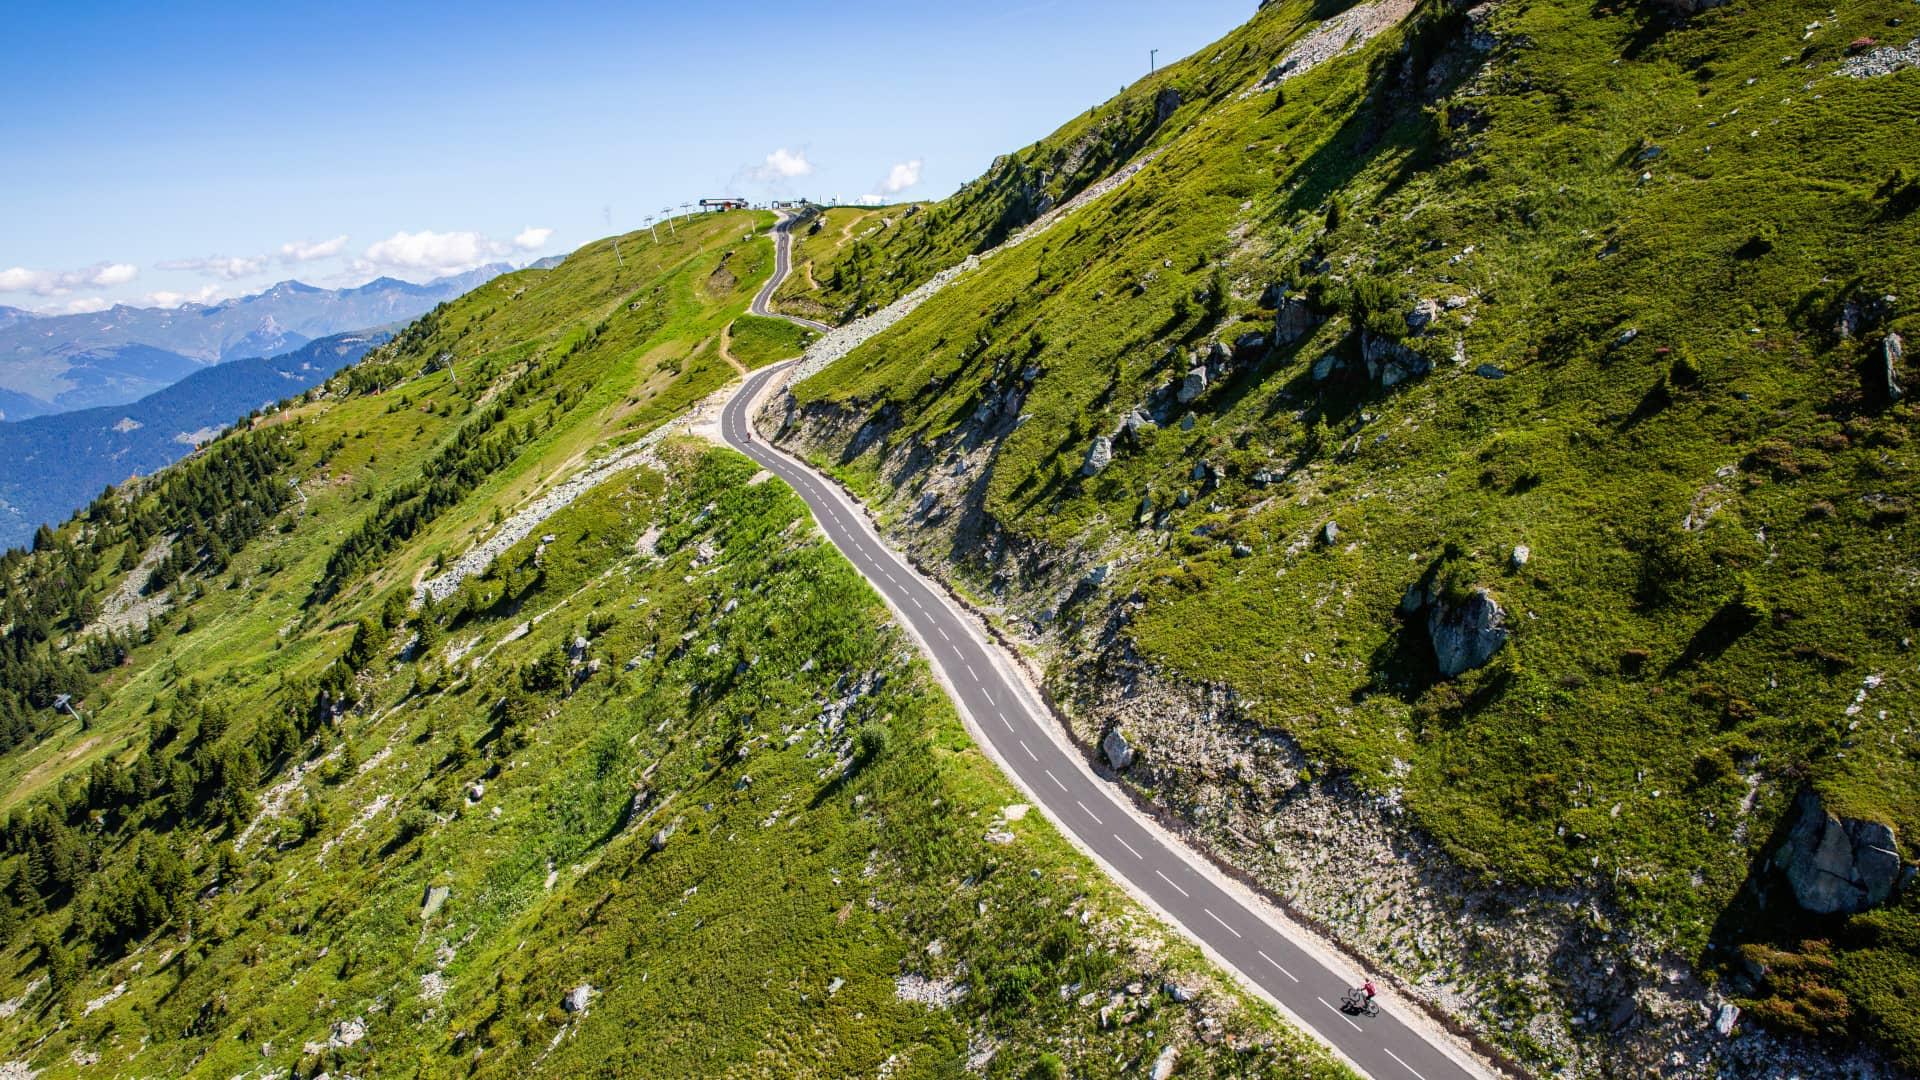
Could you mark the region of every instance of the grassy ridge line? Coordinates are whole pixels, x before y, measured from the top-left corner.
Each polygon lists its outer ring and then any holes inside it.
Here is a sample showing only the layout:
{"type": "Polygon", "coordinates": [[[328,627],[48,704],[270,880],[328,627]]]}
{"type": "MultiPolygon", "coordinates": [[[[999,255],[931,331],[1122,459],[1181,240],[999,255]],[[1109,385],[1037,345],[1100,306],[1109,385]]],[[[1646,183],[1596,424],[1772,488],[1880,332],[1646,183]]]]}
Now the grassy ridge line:
{"type": "MultiPolygon", "coordinates": [[[[556,424],[562,409],[526,406],[507,423],[542,428],[519,452],[516,466],[500,471],[467,500],[472,508],[440,517],[415,542],[433,561],[477,538],[493,502],[527,499],[550,476],[603,443],[630,441],[724,383],[732,374],[719,360],[691,357],[693,341],[745,307],[753,292],[734,275],[722,291],[712,272],[730,237],[771,224],[771,215],[732,214],[697,219],[680,239],[653,244],[642,233],[623,237],[622,259],[607,240],[584,246],[557,269],[503,275],[416,323],[396,342],[285,412],[263,420],[301,433],[323,412],[334,420],[294,467],[304,495],[296,520],[353,521],[362,504],[413,478],[473,410],[534,355],[561,353],[601,322],[610,326],[589,349],[568,357],[569,415],[590,414],[590,424],[556,424]],[[404,377],[407,383],[381,395],[345,392],[354,374],[373,387],[404,377]],[[451,367],[415,376],[442,352],[457,358],[451,367]],[[703,317],[704,304],[723,301],[723,309],[703,317]]],[[[234,619],[231,640],[248,643],[236,656],[225,651],[230,635],[164,636],[127,666],[105,676],[89,731],[72,723],[29,749],[0,759],[0,781],[11,805],[108,754],[126,754],[145,722],[115,703],[129,692],[142,704],[161,688],[153,656],[168,655],[184,671],[208,662],[235,671],[258,670],[270,652],[290,647],[312,658],[321,638],[296,633],[319,614],[296,603],[305,591],[267,587],[272,579],[315,580],[337,535],[310,528],[289,535],[268,558],[244,556],[232,579],[248,586],[239,592],[207,590],[191,624],[197,628],[218,617],[234,619]]],[[[355,586],[351,603],[412,579],[413,568],[398,568],[355,586]]],[[[772,242],[762,236],[746,246],[751,284],[771,271],[772,242]]],[[[110,550],[89,585],[104,595],[119,583],[117,552],[110,550]]]]}
{"type": "Polygon", "coordinates": [[[938,204],[873,209],[834,208],[818,243],[801,245],[808,273],[795,275],[776,298],[798,313],[816,312],[836,323],[876,311],[971,255],[984,254],[1132,161],[1173,143],[1212,109],[1259,81],[1315,27],[1325,5],[1302,0],[1265,4],[1258,15],[1217,42],[1138,81],[1029,146],[996,159],[986,173],[938,204]],[[817,287],[808,292],[802,281],[812,281],[817,287]],[[876,216],[892,222],[880,229],[876,216]]]}

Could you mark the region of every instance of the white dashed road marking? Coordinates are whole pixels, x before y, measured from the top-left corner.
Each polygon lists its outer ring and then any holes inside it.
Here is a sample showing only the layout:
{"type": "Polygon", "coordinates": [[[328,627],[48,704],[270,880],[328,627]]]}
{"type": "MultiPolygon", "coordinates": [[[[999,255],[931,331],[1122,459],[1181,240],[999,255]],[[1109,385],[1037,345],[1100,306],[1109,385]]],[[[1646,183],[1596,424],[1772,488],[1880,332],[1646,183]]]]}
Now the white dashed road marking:
{"type": "Polygon", "coordinates": [[[1419,1080],[1425,1080],[1425,1077],[1402,1059],[1390,1049],[1383,1046],[1382,1048],[1385,1052],[1410,1073],[1419,1080]]]}
{"type": "Polygon", "coordinates": [[[1230,925],[1209,909],[1203,907],[1203,911],[1217,923],[1238,938],[1242,937],[1241,933],[1230,925]]]}
{"type": "Polygon", "coordinates": [[[1256,950],[1261,957],[1291,980],[1297,984],[1300,980],[1295,976],[1287,969],[1276,961],[1262,950],[1256,950]]]}
{"type": "Polygon", "coordinates": [[[1156,875],[1179,892],[1183,897],[1190,898],[1190,894],[1183,888],[1162,872],[1156,868],[1155,871],[1156,875]]]}
{"type": "Polygon", "coordinates": [[[1350,1018],[1342,1011],[1328,1002],[1322,997],[1316,997],[1324,1005],[1325,1005],[1356,1031],[1362,1030],[1359,1025],[1350,1018]]]}

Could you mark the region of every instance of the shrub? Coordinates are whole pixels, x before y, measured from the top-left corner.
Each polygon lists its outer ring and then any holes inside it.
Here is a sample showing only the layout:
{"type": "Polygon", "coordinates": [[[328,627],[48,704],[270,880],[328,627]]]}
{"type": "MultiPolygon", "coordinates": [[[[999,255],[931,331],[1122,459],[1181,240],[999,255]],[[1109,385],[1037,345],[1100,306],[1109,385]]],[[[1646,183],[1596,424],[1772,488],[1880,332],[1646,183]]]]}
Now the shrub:
{"type": "Polygon", "coordinates": [[[863,764],[870,763],[884,756],[889,749],[891,737],[888,729],[882,723],[870,721],[859,729],[855,737],[856,759],[863,764]]]}

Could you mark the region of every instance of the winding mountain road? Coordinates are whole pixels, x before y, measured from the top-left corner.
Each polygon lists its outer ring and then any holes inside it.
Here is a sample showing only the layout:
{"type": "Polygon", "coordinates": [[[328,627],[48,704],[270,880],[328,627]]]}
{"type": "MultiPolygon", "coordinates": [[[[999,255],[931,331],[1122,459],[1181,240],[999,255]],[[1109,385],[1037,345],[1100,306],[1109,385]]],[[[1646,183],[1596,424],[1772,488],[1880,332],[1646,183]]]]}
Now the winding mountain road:
{"type": "Polygon", "coordinates": [[[761,317],[781,318],[819,332],[825,332],[833,328],[827,324],[806,318],[774,312],[767,307],[771,297],[790,272],[792,238],[790,228],[796,218],[781,212],[774,229],[776,259],[774,273],[750,303],[751,313],[761,317]]]}
{"type": "MultiPolygon", "coordinates": [[[[1337,1007],[1346,989],[1359,980],[1357,972],[1146,818],[1109,782],[1100,778],[982,626],[883,542],[860,507],[836,484],[755,434],[752,421],[768,392],[795,360],[753,373],[723,408],[720,427],[724,441],[786,482],[807,502],[824,533],[884,598],[921,645],[981,745],[1060,828],[1134,894],[1155,909],[1363,1074],[1376,1080],[1464,1080],[1492,1075],[1431,1028],[1402,1020],[1414,1007],[1383,995],[1379,1016],[1350,1016],[1337,1007]]],[[[789,217],[776,226],[776,273],[753,304],[756,313],[780,317],[763,306],[788,269],[789,217]]]]}

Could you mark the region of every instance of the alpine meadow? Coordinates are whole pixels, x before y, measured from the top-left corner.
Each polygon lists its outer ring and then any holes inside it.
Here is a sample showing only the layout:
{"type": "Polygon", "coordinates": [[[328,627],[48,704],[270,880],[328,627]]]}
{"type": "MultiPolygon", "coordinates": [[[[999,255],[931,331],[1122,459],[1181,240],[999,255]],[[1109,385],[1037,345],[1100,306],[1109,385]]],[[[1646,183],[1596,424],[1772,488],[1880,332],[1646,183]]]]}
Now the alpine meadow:
{"type": "MultiPolygon", "coordinates": [[[[861,201],[718,199],[485,280],[411,321],[357,330],[338,371],[254,361],[230,396],[287,389],[178,459],[152,431],[143,469],[0,559],[0,1077],[1372,1077],[1890,1077],[1920,1075],[1920,446],[1908,344],[1920,334],[1920,8],[1908,0],[1266,0],[1227,36],[1141,78],[938,200],[891,202],[920,166],[861,201]]],[[[115,405],[57,447],[20,425],[19,444],[65,474],[98,475],[115,405]]],[[[187,383],[139,415],[196,415],[187,383]]]]}

